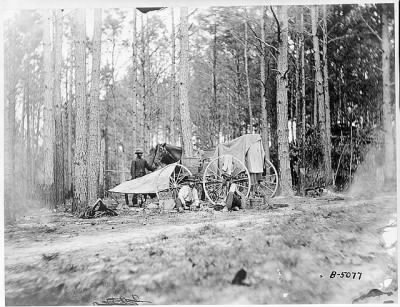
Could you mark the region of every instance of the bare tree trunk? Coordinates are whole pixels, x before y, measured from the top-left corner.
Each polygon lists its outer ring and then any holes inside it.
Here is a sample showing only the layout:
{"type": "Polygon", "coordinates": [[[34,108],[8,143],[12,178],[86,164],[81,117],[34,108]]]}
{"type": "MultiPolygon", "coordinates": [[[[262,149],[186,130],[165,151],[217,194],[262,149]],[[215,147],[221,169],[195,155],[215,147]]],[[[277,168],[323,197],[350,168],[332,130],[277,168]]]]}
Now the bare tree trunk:
{"type": "Polygon", "coordinates": [[[151,134],[150,136],[151,128],[151,120],[150,116],[152,112],[152,102],[150,98],[150,90],[151,92],[150,83],[150,68],[149,39],[149,32],[148,15],[146,15],[145,37],[143,41],[144,45],[144,50],[145,64],[144,68],[145,78],[145,94],[144,99],[145,97],[144,104],[145,107],[144,112],[144,122],[145,126],[144,143],[144,151],[148,154],[151,144],[151,134]]]}
{"type": "Polygon", "coordinates": [[[277,105],[278,127],[278,151],[280,171],[281,181],[281,191],[282,195],[293,195],[291,172],[290,167],[289,150],[288,133],[289,135],[288,126],[288,108],[287,85],[288,59],[287,61],[288,49],[288,23],[287,6],[278,6],[279,14],[279,18],[281,33],[278,33],[279,41],[278,69],[277,78],[277,105]]]}
{"type": "Polygon", "coordinates": [[[71,60],[71,64],[69,78],[69,95],[67,103],[67,132],[68,130],[67,139],[67,166],[68,164],[67,173],[68,173],[67,178],[68,195],[69,193],[70,197],[73,190],[73,155],[72,151],[73,133],[72,127],[73,125],[73,120],[72,118],[73,114],[72,110],[73,98],[73,90],[72,92],[73,85],[74,61],[73,48],[71,44],[70,54],[71,60]]]}
{"type": "Polygon", "coordinates": [[[98,188],[99,168],[98,136],[99,108],[99,97],[100,75],[101,52],[102,16],[102,9],[94,9],[94,24],[93,43],[92,66],[92,75],[89,105],[89,127],[88,150],[88,201],[89,205],[93,205],[98,197],[98,188]]]}
{"type": "Polygon", "coordinates": [[[62,108],[62,136],[63,158],[64,156],[63,165],[63,171],[64,175],[63,179],[64,185],[63,184],[64,195],[64,199],[69,198],[68,192],[69,188],[68,186],[69,182],[68,173],[68,143],[67,145],[68,139],[68,129],[67,112],[69,96],[68,79],[68,71],[69,71],[67,62],[64,62],[64,69],[63,73],[65,73],[64,77],[66,82],[64,83],[65,87],[64,89],[65,101],[63,99],[62,108]]]}
{"type": "Polygon", "coordinates": [[[394,157],[393,127],[392,123],[394,118],[392,117],[391,98],[390,73],[391,75],[390,58],[390,46],[389,23],[387,13],[388,6],[383,4],[382,17],[382,30],[381,47],[383,51],[382,56],[383,100],[383,125],[385,133],[385,139],[384,143],[385,147],[385,162],[384,169],[385,183],[392,181],[396,172],[396,163],[394,157]]]}
{"type": "MultiPolygon", "coordinates": [[[[211,125],[215,125],[218,120],[218,114],[219,114],[218,110],[217,89],[217,52],[217,16],[215,12],[214,17],[214,22],[213,26],[214,30],[213,37],[213,50],[212,71],[212,88],[213,102],[213,106],[211,114],[212,121],[211,125]]],[[[220,129],[216,129],[217,135],[218,135],[217,140],[217,144],[219,144],[220,140],[220,129]]]]}
{"type": "Polygon", "coordinates": [[[73,212],[79,214],[87,207],[87,156],[87,116],[86,93],[86,13],[85,9],[77,9],[76,16],[76,34],[75,32],[76,59],[76,140],[75,159],[74,194],[73,212]]]}
{"type": "Polygon", "coordinates": [[[181,128],[183,150],[182,157],[193,157],[192,132],[192,128],[190,116],[188,96],[189,80],[189,71],[188,54],[189,50],[188,25],[188,8],[183,6],[180,10],[180,18],[181,22],[180,29],[181,30],[180,45],[181,56],[180,61],[180,106],[181,128]]]}
{"type": "Polygon", "coordinates": [[[330,149],[326,141],[326,131],[325,106],[323,86],[323,81],[321,69],[320,53],[319,44],[319,40],[317,35],[318,13],[318,6],[313,5],[311,9],[312,32],[313,40],[314,55],[315,65],[315,80],[316,98],[318,105],[318,125],[323,146],[323,155],[324,175],[325,181],[329,177],[330,179],[330,162],[328,159],[330,155],[329,154],[330,149]]]}
{"type": "Polygon", "coordinates": [[[305,75],[305,59],[304,36],[304,9],[302,6],[301,11],[300,19],[301,47],[301,96],[302,114],[301,119],[302,117],[302,136],[301,134],[302,140],[302,170],[300,170],[300,190],[304,192],[305,184],[305,146],[306,124],[306,101],[305,96],[306,98],[305,75]]]}
{"type": "Polygon", "coordinates": [[[136,8],[133,8],[133,29],[132,52],[133,79],[132,90],[133,112],[132,126],[133,130],[131,131],[133,132],[132,136],[133,150],[136,150],[137,146],[137,118],[138,120],[137,111],[137,81],[138,83],[137,76],[137,41],[136,34],[137,36],[136,25],[136,8]]]}
{"type": "Polygon", "coordinates": [[[323,69],[324,77],[324,98],[325,108],[324,107],[325,114],[325,121],[326,129],[325,146],[326,154],[325,171],[326,175],[325,180],[326,185],[332,184],[333,176],[331,164],[331,130],[330,107],[329,82],[328,64],[327,53],[327,40],[328,42],[327,28],[326,5],[322,5],[323,11],[323,59],[324,65],[323,69]]]}
{"type": "Polygon", "coordinates": [[[245,42],[244,51],[245,71],[246,80],[247,94],[247,99],[249,110],[249,117],[250,133],[253,133],[253,116],[251,102],[251,95],[249,78],[248,65],[248,58],[247,54],[248,44],[248,39],[247,20],[245,23],[245,39],[244,44],[245,42]]]}
{"type": "Polygon", "coordinates": [[[43,57],[44,67],[44,120],[43,124],[44,130],[43,134],[44,160],[44,193],[46,205],[50,208],[55,208],[56,202],[55,196],[54,181],[54,136],[55,132],[54,126],[53,97],[52,78],[51,74],[52,70],[52,61],[51,46],[50,25],[51,18],[49,10],[43,10],[43,43],[44,53],[43,57]]]}
{"type": "Polygon", "coordinates": [[[176,143],[176,108],[177,104],[176,85],[176,60],[175,53],[176,55],[175,33],[174,10],[174,8],[171,8],[172,28],[171,38],[172,46],[172,53],[171,58],[172,56],[171,77],[171,102],[170,125],[170,142],[175,145],[176,143]]]}
{"type": "Polygon", "coordinates": [[[142,85],[142,92],[140,104],[140,117],[139,121],[140,127],[140,146],[141,146],[143,150],[145,146],[145,123],[146,101],[146,72],[145,67],[146,69],[145,48],[145,31],[143,13],[141,16],[141,42],[142,46],[141,55],[141,67],[142,81],[141,79],[142,85]]]}
{"type": "MultiPolygon", "coordinates": [[[[261,82],[261,110],[262,114],[261,127],[261,134],[263,142],[263,146],[265,151],[265,158],[270,161],[269,138],[269,125],[267,109],[268,108],[267,104],[265,87],[267,82],[265,74],[265,58],[266,52],[265,45],[263,44],[261,45],[262,50],[260,60],[261,82]]],[[[262,15],[260,20],[261,22],[261,40],[265,42],[265,27],[266,13],[266,9],[264,6],[262,9],[262,15]]]]}
{"type": "MultiPolygon", "coordinates": [[[[306,99],[305,78],[305,64],[304,31],[304,9],[302,6],[301,13],[300,21],[301,43],[301,93],[302,115],[302,137],[303,145],[305,144],[306,122],[306,102],[305,97],[306,99]]],[[[304,162],[304,158],[303,156],[303,160],[304,162]]],[[[304,155],[304,150],[303,153],[304,155]]]]}
{"type": "Polygon", "coordinates": [[[55,20],[54,51],[54,88],[53,92],[55,111],[55,159],[54,178],[56,193],[56,205],[59,205],[64,202],[64,171],[63,162],[64,162],[62,138],[62,112],[61,89],[61,82],[62,46],[63,24],[62,18],[63,18],[61,10],[57,9],[54,13],[55,20]]]}
{"type": "Polygon", "coordinates": [[[28,64],[27,87],[27,100],[26,119],[27,123],[26,142],[26,158],[27,156],[26,167],[27,181],[28,195],[31,196],[32,186],[32,158],[33,160],[32,151],[32,134],[31,129],[32,131],[31,112],[32,106],[30,98],[30,79],[31,75],[29,72],[29,66],[28,64]]]}

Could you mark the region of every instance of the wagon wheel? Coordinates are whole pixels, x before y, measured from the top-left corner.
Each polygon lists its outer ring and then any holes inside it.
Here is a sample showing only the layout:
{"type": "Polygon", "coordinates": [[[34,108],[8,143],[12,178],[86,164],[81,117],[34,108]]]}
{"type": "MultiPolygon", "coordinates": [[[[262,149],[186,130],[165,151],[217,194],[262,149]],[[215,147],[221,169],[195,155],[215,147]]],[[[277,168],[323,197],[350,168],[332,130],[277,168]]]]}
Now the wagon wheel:
{"type": "Polygon", "coordinates": [[[228,155],[222,155],[210,161],[204,172],[203,179],[203,186],[206,196],[213,205],[224,200],[228,193],[231,184],[235,183],[239,192],[248,197],[250,190],[250,175],[247,169],[243,163],[235,157],[228,155]],[[227,168],[223,163],[229,161],[230,157],[232,160],[231,169],[227,168]]]}
{"type": "Polygon", "coordinates": [[[192,175],[189,169],[184,166],[180,164],[176,164],[174,171],[171,174],[168,179],[168,186],[166,186],[165,182],[160,182],[160,178],[162,177],[162,171],[157,182],[157,195],[159,199],[176,199],[180,189],[183,185],[187,177],[192,175]]]}
{"type": "Polygon", "coordinates": [[[262,177],[258,182],[254,184],[254,196],[259,197],[269,197],[269,198],[274,196],[277,190],[278,186],[278,174],[276,169],[273,165],[269,160],[266,160],[264,165],[265,169],[265,173],[262,177]]]}

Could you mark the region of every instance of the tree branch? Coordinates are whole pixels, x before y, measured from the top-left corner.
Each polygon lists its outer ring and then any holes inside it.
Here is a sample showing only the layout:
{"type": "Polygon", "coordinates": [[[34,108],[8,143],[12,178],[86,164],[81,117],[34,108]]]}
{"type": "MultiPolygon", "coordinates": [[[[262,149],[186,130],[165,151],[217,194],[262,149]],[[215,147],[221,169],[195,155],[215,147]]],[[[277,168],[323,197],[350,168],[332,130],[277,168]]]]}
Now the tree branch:
{"type": "Polygon", "coordinates": [[[368,23],[364,18],[361,13],[360,16],[361,18],[370,30],[381,42],[382,40],[382,39],[379,35],[368,23]]]}
{"type": "Polygon", "coordinates": [[[260,42],[260,45],[263,44],[268,47],[272,48],[276,51],[278,51],[277,48],[267,43],[259,38],[256,33],[253,29],[249,23],[249,28],[252,32],[257,40],[260,42]]]}
{"type": "Polygon", "coordinates": [[[279,44],[281,42],[280,33],[281,33],[280,28],[280,24],[278,19],[271,5],[270,7],[271,11],[277,24],[278,36],[278,40],[279,44]]]}

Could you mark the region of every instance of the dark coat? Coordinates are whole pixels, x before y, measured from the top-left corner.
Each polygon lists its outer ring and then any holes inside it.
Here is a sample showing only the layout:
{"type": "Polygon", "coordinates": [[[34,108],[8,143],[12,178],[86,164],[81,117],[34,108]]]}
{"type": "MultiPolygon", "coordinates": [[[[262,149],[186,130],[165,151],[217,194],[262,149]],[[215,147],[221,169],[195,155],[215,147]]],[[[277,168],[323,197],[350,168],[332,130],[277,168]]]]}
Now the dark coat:
{"type": "Polygon", "coordinates": [[[132,179],[138,178],[144,176],[146,173],[146,169],[150,171],[154,171],[154,168],[153,168],[149,165],[145,159],[141,158],[136,158],[133,162],[132,160],[130,174],[131,172],[132,179]]]}

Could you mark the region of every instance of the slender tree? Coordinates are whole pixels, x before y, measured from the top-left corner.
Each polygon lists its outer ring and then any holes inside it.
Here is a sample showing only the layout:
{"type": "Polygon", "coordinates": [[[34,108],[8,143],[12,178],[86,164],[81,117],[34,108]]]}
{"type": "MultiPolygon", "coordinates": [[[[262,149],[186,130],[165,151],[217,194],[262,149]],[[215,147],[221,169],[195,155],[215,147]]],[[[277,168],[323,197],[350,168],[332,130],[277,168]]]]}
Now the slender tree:
{"type": "MultiPolygon", "coordinates": [[[[73,89],[74,81],[73,83],[74,65],[74,57],[73,50],[74,42],[72,41],[70,49],[70,68],[68,81],[69,85],[69,92],[67,104],[67,166],[68,164],[67,171],[68,174],[67,179],[68,194],[71,195],[73,188],[73,153],[72,149],[73,137],[73,102],[74,98],[73,93],[73,89]]],[[[71,24],[71,28],[75,25],[71,24]]]]}
{"type": "Polygon", "coordinates": [[[175,53],[176,55],[175,32],[174,9],[175,8],[171,8],[171,18],[172,22],[171,35],[172,50],[171,57],[172,61],[171,66],[171,98],[170,127],[170,142],[174,144],[176,143],[176,108],[177,104],[176,85],[176,60],[175,53]]]}
{"type": "MultiPolygon", "coordinates": [[[[262,43],[261,46],[260,61],[261,83],[261,89],[260,93],[261,99],[261,110],[262,114],[261,127],[261,134],[263,142],[263,146],[265,151],[265,158],[270,161],[269,138],[269,126],[267,109],[268,107],[266,97],[266,93],[265,89],[267,81],[265,74],[265,59],[266,51],[265,44],[262,43]]],[[[261,23],[261,38],[262,42],[265,42],[265,27],[266,11],[266,7],[263,7],[261,17],[260,19],[261,23]]]]}
{"type": "Polygon", "coordinates": [[[253,133],[253,126],[254,128],[253,121],[253,115],[251,101],[251,92],[249,79],[248,58],[247,52],[248,50],[248,28],[247,21],[245,22],[245,26],[244,33],[245,31],[244,48],[244,52],[245,72],[246,80],[247,96],[247,100],[249,113],[249,117],[250,133],[253,133]]]}
{"type": "Polygon", "coordinates": [[[180,84],[179,88],[180,98],[180,107],[181,127],[183,154],[184,157],[193,157],[192,133],[192,129],[189,108],[188,94],[189,82],[189,71],[188,54],[189,50],[188,23],[188,8],[183,6],[180,10],[180,29],[181,33],[180,42],[180,84]]]}
{"type": "Polygon", "coordinates": [[[304,35],[304,9],[305,8],[301,7],[300,18],[300,41],[301,47],[300,46],[301,57],[301,98],[302,114],[301,118],[302,118],[301,134],[302,142],[302,167],[303,171],[300,171],[300,190],[304,192],[304,187],[305,181],[304,183],[305,158],[306,124],[306,100],[305,65],[305,58],[304,35]]]}
{"type": "Polygon", "coordinates": [[[87,156],[87,113],[86,90],[86,13],[85,9],[77,9],[75,19],[76,26],[75,37],[75,41],[76,51],[75,55],[76,61],[76,72],[75,76],[76,82],[76,134],[75,157],[74,195],[73,212],[80,214],[86,207],[88,202],[87,195],[87,156]]]}
{"type": "Polygon", "coordinates": [[[54,37],[54,83],[53,98],[55,110],[54,109],[55,119],[55,159],[54,178],[56,194],[56,203],[58,205],[64,202],[64,157],[62,119],[62,109],[61,86],[62,64],[62,46],[63,24],[63,15],[61,10],[57,9],[54,13],[55,30],[54,37]]]}
{"type": "Polygon", "coordinates": [[[137,38],[136,21],[137,17],[136,8],[133,8],[133,25],[132,48],[132,63],[133,79],[132,90],[133,112],[133,120],[132,139],[133,149],[135,150],[137,147],[137,134],[138,136],[137,129],[137,118],[138,120],[137,111],[138,111],[137,104],[137,94],[138,96],[137,89],[137,85],[138,81],[137,76],[137,38]]]}
{"type": "Polygon", "coordinates": [[[324,100],[325,120],[326,132],[324,144],[326,157],[325,158],[325,172],[326,174],[325,181],[326,185],[331,184],[332,180],[331,153],[331,131],[330,106],[329,83],[328,61],[327,54],[327,49],[328,39],[327,26],[326,5],[322,5],[323,17],[323,60],[324,64],[323,68],[324,82],[324,100]]]}
{"type": "Polygon", "coordinates": [[[98,137],[99,113],[99,96],[100,74],[101,50],[101,45],[102,9],[94,9],[94,22],[93,45],[92,63],[91,84],[89,103],[89,122],[88,155],[88,201],[90,205],[94,204],[98,196],[99,168],[99,156],[98,143],[99,135],[98,137]]]}
{"type": "Polygon", "coordinates": [[[288,21],[287,6],[278,6],[278,19],[280,24],[278,27],[278,35],[279,53],[277,61],[278,71],[276,79],[277,83],[277,119],[278,149],[279,165],[281,181],[281,191],[282,195],[293,195],[292,183],[289,154],[289,144],[288,139],[289,135],[288,126],[288,99],[287,95],[288,71],[288,21]]]}
{"type": "Polygon", "coordinates": [[[43,10],[43,47],[44,77],[44,121],[43,125],[44,129],[43,136],[44,158],[44,191],[45,201],[48,207],[55,208],[56,203],[54,187],[54,148],[53,146],[55,137],[54,124],[53,99],[53,85],[51,73],[52,69],[51,41],[50,28],[51,17],[49,10],[43,10]]]}
{"type": "Polygon", "coordinates": [[[391,103],[391,93],[390,77],[391,73],[390,60],[390,46],[389,23],[387,10],[389,5],[383,5],[381,14],[382,22],[382,37],[380,38],[382,51],[382,68],[383,90],[383,125],[385,133],[385,163],[384,170],[385,182],[393,181],[395,165],[394,155],[393,132],[393,121],[391,103]]]}

